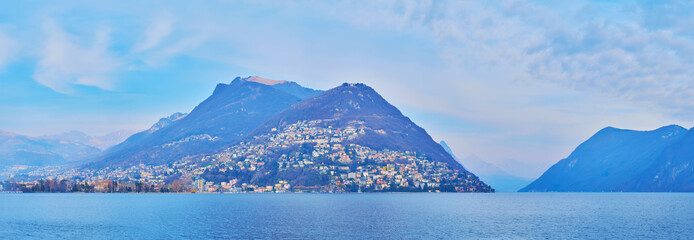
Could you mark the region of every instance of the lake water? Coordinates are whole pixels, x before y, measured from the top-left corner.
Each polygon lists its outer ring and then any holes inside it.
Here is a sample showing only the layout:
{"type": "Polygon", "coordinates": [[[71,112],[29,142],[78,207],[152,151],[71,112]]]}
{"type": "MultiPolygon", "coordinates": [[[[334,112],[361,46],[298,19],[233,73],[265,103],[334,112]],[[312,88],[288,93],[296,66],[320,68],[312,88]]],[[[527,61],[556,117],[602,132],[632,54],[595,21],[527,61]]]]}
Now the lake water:
{"type": "Polygon", "coordinates": [[[553,239],[577,238],[588,239],[694,239],[694,194],[682,193],[512,193],[478,194],[398,194],[0,194],[0,238],[59,239],[248,239],[286,239],[371,239],[376,238],[399,239],[443,238],[450,239],[472,238],[477,239],[553,239]]]}

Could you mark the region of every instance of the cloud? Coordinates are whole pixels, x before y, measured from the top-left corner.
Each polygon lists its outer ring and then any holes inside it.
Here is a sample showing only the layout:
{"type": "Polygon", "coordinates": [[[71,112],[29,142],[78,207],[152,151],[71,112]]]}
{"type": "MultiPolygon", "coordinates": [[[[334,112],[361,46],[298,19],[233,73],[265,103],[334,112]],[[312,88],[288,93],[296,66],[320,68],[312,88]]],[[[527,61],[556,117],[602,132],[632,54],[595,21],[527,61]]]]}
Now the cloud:
{"type": "Polygon", "coordinates": [[[132,51],[135,52],[139,52],[151,49],[155,47],[160,44],[162,40],[168,36],[172,32],[172,28],[174,21],[173,15],[167,12],[159,14],[154,20],[147,28],[145,31],[145,40],[135,45],[132,51]]]}
{"type": "MultiPolygon", "coordinates": [[[[332,3],[310,2],[292,7],[321,15],[321,17],[357,28],[358,35],[369,40],[368,46],[360,49],[359,39],[353,39],[357,44],[339,45],[329,37],[321,36],[320,41],[330,42],[332,46],[317,41],[309,47],[291,45],[293,38],[279,46],[290,50],[265,51],[241,62],[248,68],[263,71],[282,72],[296,80],[307,78],[365,82],[373,86],[396,106],[438,113],[470,127],[460,131],[449,131],[430,122],[420,122],[435,138],[458,139],[451,147],[462,154],[474,153],[494,162],[509,158],[544,164],[562,159],[582,141],[601,128],[609,125],[623,128],[650,129],[673,123],[691,126],[694,106],[694,62],[692,20],[690,15],[672,18],[657,28],[644,25],[642,19],[653,17],[646,6],[617,3],[590,2],[550,3],[523,1],[482,2],[468,1],[372,1],[365,3],[358,1],[341,1],[332,3]],[[408,49],[399,43],[416,42],[409,47],[421,53],[431,51],[439,56],[432,58],[426,54],[413,55],[420,58],[413,61],[407,58],[408,49]],[[379,36],[385,36],[389,43],[379,50],[379,36]],[[492,129],[480,131],[469,128],[492,129]],[[302,59],[289,62],[283,59],[302,59]]],[[[254,40],[254,49],[273,49],[273,45],[254,40]]]]}
{"type": "MultiPolygon", "coordinates": [[[[342,82],[366,82],[438,139],[445,139],[459,155],[475,154],[496,164],[508,158],[545,164],[566,156],[579,143],[604,126],[647,129],[673,123],[691,127],[694,103],[694,20],[691,4],[597,1],[550,2],[546,1],[346,1],[218,2],[218,6],[180,3],[167,5],[167,12],[152,16],[160,6],[98,5],[78,9],[99,9],[100,21],[81,21],[82,17],[61,19],[68,30],[83,30],[67,33],[53,22],[46,23],[43,30],[47,37],[35,77],[37,81],[59,92],[72,92],[75,85],[86,85],[106,89],[114,89],[116,74],[131,71],[137,76],[122,83],[147,94],[161,94],[142,86],[170,81],[169,76],[184,65],[189,74],[176,76],[180,78],[171,89],[189,87],[194,84],[210,85],[236,75],[258,75],[293,80],[313,88],[331,88],[342,82]],[[114,29],[112,49],[108,29],[97,30],[93,38],[83,29],[98,29],[93,25],[106,25],[114,29]],[[149,82],[142,82],[138,71],[150,74],[149,82]],[[144,30],[131,26],[147,26],[144,30]]],[[[73,16],[65,12],[51,16],[73,16]]]]}
{"type": "Polygon", "coordinates": [[[660,108],[661,112],[685,119],[694,117],[694,112],[690,111],[694,104],[694,77],[694,32],[692,26],[694,19],[690,12],[694,4],[665,1],[657,4],[641,3],[642,4],[585,1],[558,3],[543,3],[527,1],[417,1],[371,1],[367,6],[357,1],[342,1],[334,4],[309,4],[311,8],[318,9],[328,17],[351,23],[368,30],[380,30],[397,31],[407,34],[431,38],[435,43],[441,56],[451,66],[461,70],[461,77],[502,84],[511,81],[519,81],[529,85],[549,85],[606,97],[624,100],[643,107],[660,108]]]}
{"type": "Polygon", "coordinates": [[[0,69],[2,69],[16,52],[16,48],[18,47],[17,41],[4,34],[4,32],[0,30],[0,69]]]}
{"type": "Polygon", "coordinates": [[[33,76],[37,82],[59,93],[70,94],[75,91],[75,85],[79,85],[96,87],[103,90],[115,90],[115,85],[113,75],[121,65],[120,61],[110,55],[108,51],[109,37],[108,37],[110,30],[107,28],[100,29],[94,32],[94,36],[92,42],[89,46],[80,46],[77,42],[82,39],[70,35],[65,32],[53,21],[50,20],[43,23],[43,30],[46,37],[44,43],[43,49],[40,54],[40,59],[38,63],[37,69],[33,76]]]}

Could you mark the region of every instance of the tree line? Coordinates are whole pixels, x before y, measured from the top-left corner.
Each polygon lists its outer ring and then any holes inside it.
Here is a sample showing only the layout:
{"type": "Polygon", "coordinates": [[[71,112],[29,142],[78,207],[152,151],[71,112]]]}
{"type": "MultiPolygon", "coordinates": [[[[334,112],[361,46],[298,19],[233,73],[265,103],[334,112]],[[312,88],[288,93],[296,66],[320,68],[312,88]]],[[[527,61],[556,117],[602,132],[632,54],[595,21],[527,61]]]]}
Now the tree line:
{"type": "Polygon", "coordinates": [[[176,180],[170,183],[156,185],[143,182],[99,180],[93,181],[84,181],[64,179],[42,179],[30,182],[19,182],[11,179],[0,182],[3,191],[20,191],[26,193],[68,193],[72,192],[93,193],[106,193],[157,192],[190,192],[192,189],[192,185],[181,180],[176,180]]]}

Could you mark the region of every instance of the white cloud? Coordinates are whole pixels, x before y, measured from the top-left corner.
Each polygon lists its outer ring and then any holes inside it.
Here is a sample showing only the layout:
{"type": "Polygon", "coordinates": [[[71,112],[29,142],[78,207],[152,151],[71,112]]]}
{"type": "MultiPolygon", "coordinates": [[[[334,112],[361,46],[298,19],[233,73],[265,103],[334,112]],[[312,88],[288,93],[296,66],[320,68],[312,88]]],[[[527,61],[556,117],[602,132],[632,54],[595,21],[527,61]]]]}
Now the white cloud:
{"type": "Polygon", "coordinates": [[[13,39],[3,33],[3,31],[0,31],[0,69],[2,69],[8,62],[15,53],[18,46],[17,42],[13,39]]]}
{"type": "Polygon", "coordinates": [[[537,3],[526,1],[486,1],[370,1],[367,5],[359,1],[343,1],[332,4],[309,4],[327,17],[339,19],[369,30],[385,29],[413,35],[431,36],[439,49],[441,57],[453,67],[460,70],[461,78],[493,84],[506,84],[512,81],[520,81],[530,85],[551,85],[605,97],[623,100],[644,107],[660,108],[659,112],[691,119],[694,115],[690,110],[694,105],[694,77],[694,32],[691,24],[694,20],[688,10],[684,16],[677,15],[682,9],[691,9],[691,4],[670,4],[664,3],[665,7],[632,5],[632,3],[594,3],[586,1],[555,3],[537,3]]]}
{"type": "Polygon", "coordinates": [[[81,39],[66,33],[53,21],[46,21],[43,25],[43,29],[46,36],[43,49],[40,53],[40,60],[38,64],[37,69],[33,77],[39,83],[52,89],[57,92],[68,94],[73,93],[75,85],[93,86],[105,90],[115,90],[115,84],[113,74],[121,64],[116,58],[112,57],[108,51],[109,37],[110,29],[100,29],[95,32],[90,46],[81,46],[77,44],[81,39]]]}
{"type": "Polygon", "coordinates": [[[147,28],[145,31],[145,37],[143,41],[135,45],[132,52],[139,52],[151,49],[159,45],[172,31],[172,27],[174,23],[173,15],[169,13],[160,13],[147,28]]]}

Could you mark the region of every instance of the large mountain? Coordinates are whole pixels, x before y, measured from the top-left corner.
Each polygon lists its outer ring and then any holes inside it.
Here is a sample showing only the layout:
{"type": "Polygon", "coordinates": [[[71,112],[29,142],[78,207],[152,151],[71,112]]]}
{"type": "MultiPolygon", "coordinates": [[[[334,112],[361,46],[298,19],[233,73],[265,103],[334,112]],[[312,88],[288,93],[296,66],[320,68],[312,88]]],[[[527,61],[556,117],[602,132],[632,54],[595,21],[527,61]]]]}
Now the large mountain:
{"type": "Polygon", "coordinates": [[[232,182],[248,186],[266,186],[285,181],[296,189],[312,189],[311,191],[341,192],[376,191],[427,191],[490,192],[495,191],[468,171],[437,143],[429,135],[371,88],[363,84],[350,84],[346,83],[314,97],[298,102],[275,116],[246,136],[215,154],[190,158],[196,161],[183,161],[179,164],[191,163],[191,169],[205,168],[204,173],[194,177],[217,183],[232,182]]]}
{"type": "Polygon", "coordinates": [[[79,161],[98,154],[100,150],[94,147],[79,143],[62,140],[30,137],[0,131],[0,166],[18,165],[37,166],[59,165],[79,161]]]}
{"type": "Polygon", "coordinates": [[[142,163],[147,164],[158,164],[167,163],[185,157],[215,151],[238,140],[267,120],[281,111],[307,97],[320,93],[320,91],[305,89],[292,82],[271,80],[258,77],[241,78],[237,77],[229,84],[218,84],[212,95],[197,106],[186,116],[177,115],[161,120],[162,126],[136,134],[122,143],[85,166],[95,168],[109,166],[122,166],[142,163]]]}
{"type": "Polygon", "coordinates": [[[620,129],[608,127],[601,130],[585,142],[580,145],[567,158],[560,161],[547,170],[540,178],[520,191],[576,191],[580,192],[591,191],[690,191],[694,190],[694,152],[692,148],[694,141],[694,130],[687,130],[679,126],[672,125],[649,131],[637,131],[620,129]]]}
{"type": "Polygon", "coordinates": [[[385,149],[415,151],[426,155],[435,161],[446,163],[455,169],[464,170],[463,166],[454,160],[452,156],[445,151],[443,147],[434,141],[425,130],[418,126],[400,112],[397,108],[390,104],[371,88],[363,84],[345,84],[329,90],[313,98],[308,99],[293,105],[268,121],[252,133],[249,138],[270,132],[274,129],[278,129],[288,124],[293,124],[299,121],[326,120],[322,124],[328,124],[335,128],[345,128],[350,122],[362,122],[366,129],[364,134],[347,142],[377,149],[385,149]]]}

